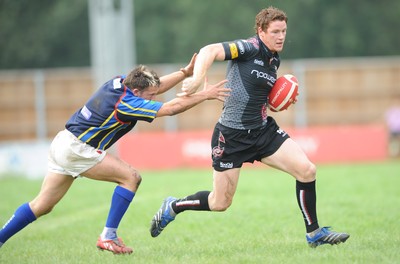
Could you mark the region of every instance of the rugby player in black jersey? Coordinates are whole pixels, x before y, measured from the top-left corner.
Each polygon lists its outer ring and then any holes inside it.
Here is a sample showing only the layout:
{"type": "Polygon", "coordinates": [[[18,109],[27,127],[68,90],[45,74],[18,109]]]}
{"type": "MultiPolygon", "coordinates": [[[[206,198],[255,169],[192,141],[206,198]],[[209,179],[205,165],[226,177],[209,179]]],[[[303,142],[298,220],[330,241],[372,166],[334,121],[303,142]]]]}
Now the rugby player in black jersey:
{"type": "Polygon", "coordinates": [[[173,197],[166,198],[151,222],[150,232],[152,237],[157,237],[168,224],[175,219],[176,215],[186,210],[209,211],[225,211],[231,204],[237,187],[240,171],[243,163],[257,161],[292,175],[296,181],[296,193],[297,201],[305,222],[306,232],[306,240],[312,248],[324,244],[336,244],[347,241],[349,235],[345,233],[334,232],[328,227],[320,227],[317,220],[315,183],[316,177],[316,167],[308,158],[304,152],[275,121],[267,112],[268,104],[268,95],[277,78],[277,70],[280,64],[279,52],[283,50],[287,29],[287,15],[282,11],[273,7],[262,9],[256,16],[255,21],[256,35],[247,39],[242,39],[207,45],[200,50],[195,64],[193,76],[183,81],[182,95],[191,94],[197,90],[203,81],[208,70],[214,61],[228,61],[227,77],[228,81],[226,85],[232,89],[231,94],[225,101],[222,113],[215,127],[211,141],[212,146],[213,184],[213,191],[201,191],[180,199],[173,197]]]}
{"type": "MultiPolygon", "coordinates": [[[[191,95],[177,98],[165,103],[154,101],[156,95],[166,92],[187,77],[192,75],[196,53],[189,64],[184,68],[160,78],[152,71],[142,65],[134,69],[126,76],[118,76],[107,82],[95,92],[82,108],[77,111],[66,123],[66,128],[58,133],[51,144],[49,154],[48,172],[43,182],[40,192],[32,201],[22,204],[0,230],[0,247],[11,237],[41,216],[50,212],[66,193],[76,178],[80,176],[96,180],[112,182],[117,184],[112,197],[109,213],[104,228],[97,241],[97,247],[102,250],[107,250],[117,254],[130,254],[133,250],[125,245],[122,240],[117,234],[117,229],[137,190],[141,181],[141,176],[139,172],[128,164],[117,157],[105,152],[109,147],[134,127],[138,120],[151,122],[158,117],[176,115],[206,100],[215,99],[223,101],[229,94],[229,89],[223,87],[227,80],[222,81],[215,85],[204,84],[205,89],[191,95]]],[[[83,209],[80,214],[86,214],[83,209]]],[[[71,247],[80,246],[71,244],[71,247]]]]}

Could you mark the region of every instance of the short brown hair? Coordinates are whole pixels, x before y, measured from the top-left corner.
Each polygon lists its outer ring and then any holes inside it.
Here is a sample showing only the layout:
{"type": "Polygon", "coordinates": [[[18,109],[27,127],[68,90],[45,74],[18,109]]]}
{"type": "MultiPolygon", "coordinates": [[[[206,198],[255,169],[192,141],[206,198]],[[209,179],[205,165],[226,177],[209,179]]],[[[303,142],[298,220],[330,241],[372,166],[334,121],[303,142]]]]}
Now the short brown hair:
{"type": "Polygon", "coordinates": [[[256,16],[255,21],[255,26],[254,28],[257,34],[259,26],[263,31],[268,28],[269,24],[273,21],[280,20],[278,21],[283,21],[287,22],[288,18],[286,14],[281,10],[277,8],[271,6],[269,7],[261,10],[256,16]]]}
{"type": "Polygon", "coordinates": [[[155,72],[151,70],[147,67],[143,65],[139,65],[139,66],[132,70],[126,77],[123,82],[124,84],[125,85],[131,89],[138,89],[141,91],[151,86],[154,86],[159,87],[160,85],[160,80],[158,76],[155,72]]]}

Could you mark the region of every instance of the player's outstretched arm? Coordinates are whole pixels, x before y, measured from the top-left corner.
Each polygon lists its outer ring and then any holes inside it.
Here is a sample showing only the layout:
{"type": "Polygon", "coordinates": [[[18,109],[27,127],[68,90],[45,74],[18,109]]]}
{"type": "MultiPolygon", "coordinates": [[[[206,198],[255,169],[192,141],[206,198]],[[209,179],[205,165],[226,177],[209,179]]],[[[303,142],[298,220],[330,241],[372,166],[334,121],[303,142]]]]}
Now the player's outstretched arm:
{"type": "Polygon", "coordinates": [[[160,85],[159,89],[158,94],[161,94],[167,91],[175,86],[180,82],[189,77],[193,75],[193,71],[197,55],[197,53],[195,53],[192,57],[190,62],[189,63],[186,67],[180,69],[180,70],[164,76],[160,77],[160,85]]]}
{"type": "Polygon", "coordinates": [[[223,102],[230,94],[231,89],[223,87],[227,80],[220,81],[219,83],[213,85],[209,84],[206,79],[205,81],[203,90],[193,94],[185,96],[175,98],[163,104],[159,111],[157,113],[156,117],[169,116],[175,115],[183,112],[206,100],[213,100],[215,99],[223,102]]]}

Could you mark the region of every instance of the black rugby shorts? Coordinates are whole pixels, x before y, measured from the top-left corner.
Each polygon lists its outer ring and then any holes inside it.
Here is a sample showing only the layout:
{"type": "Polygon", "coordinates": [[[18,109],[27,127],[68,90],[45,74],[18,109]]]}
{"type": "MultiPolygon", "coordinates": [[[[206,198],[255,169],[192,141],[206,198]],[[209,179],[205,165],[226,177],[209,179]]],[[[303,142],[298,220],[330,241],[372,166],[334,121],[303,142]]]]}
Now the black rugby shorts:
{"type": "Polygon", "coordinates": [[[274,119],[270,115],[267,120],[267,125],[263,128],[252,130],[241,130],[229,128],[218,123],[215,126],[211,141],[212,149],[213,168],[217,171],[222,171],[233,168],[241,168],[244,162],[253,163],[273,154],[278,150],[285,140],[290,137],[285,131],[281,130],[274,119]]]}

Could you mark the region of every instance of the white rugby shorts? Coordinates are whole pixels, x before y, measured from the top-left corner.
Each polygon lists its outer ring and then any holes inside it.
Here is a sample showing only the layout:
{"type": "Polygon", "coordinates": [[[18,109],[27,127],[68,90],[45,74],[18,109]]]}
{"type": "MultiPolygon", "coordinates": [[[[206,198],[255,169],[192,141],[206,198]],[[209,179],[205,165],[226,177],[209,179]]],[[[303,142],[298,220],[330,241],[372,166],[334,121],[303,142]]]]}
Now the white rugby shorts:
{"type": "Polygon", "coordinates": [[[48,159],[48,171],[65,175],[70,175],[74,178],[80,176],[80,174],[91,168],[103,160],[107,152],[95,148],[81,141],[77,138],[69,131],[65,129],[59,132],[54,139],[51,144],[48,159]]]}

